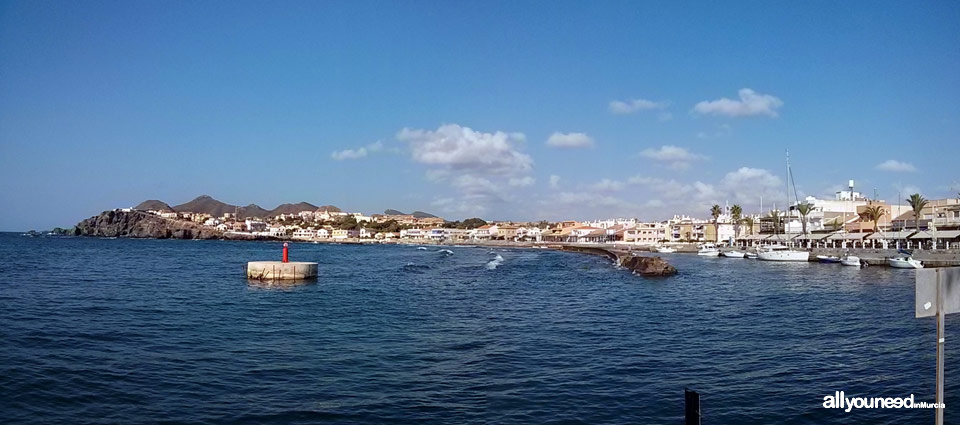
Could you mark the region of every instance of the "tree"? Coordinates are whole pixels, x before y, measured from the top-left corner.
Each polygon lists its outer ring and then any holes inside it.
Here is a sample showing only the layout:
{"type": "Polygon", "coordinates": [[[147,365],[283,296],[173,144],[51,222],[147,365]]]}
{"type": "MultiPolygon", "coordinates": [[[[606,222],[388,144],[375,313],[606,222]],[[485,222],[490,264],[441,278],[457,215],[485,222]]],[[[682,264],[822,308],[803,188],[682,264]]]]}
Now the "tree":
{"type": "Polygon", "coordinates": [[[915,227],[918,232],[919,230],[919,222],[920,212],[928,205],[928,201],[919,194],[914,193],[908,198],[908,202],[912,209],[914,214],[915,220],[915,227]]]}
{"type": "Polygon", "coordinates": [[[802,203],[796,206],[797,212],[801,215],[802,232],[805,236],[807,233],[807,217],[809,213],[813,211],[813,205],[809,203],[802,203]]]}
{"type": "Polygon", "coordinates": [[[463,228],[468,229],[472,229],[477,228],[483,226],[487,224],[487,222],[479,218],[469,218],[464,220],[463,220],[462,224],[463,228]]]}
{"type": "Polygon", "coordinates": [[[842,225],[840,217],[838,216],[839,217],[834,217],[830,222],[831,230],[835,232],[839,230],[840,229],[842,225]]]}
{"type": "Polygon", "coordinates": [[[861,220],[872,221],[873,223],[873,230],[876,234],[878,227],[878,221],[882,218],[885,213],[885,211],[882,206],[876,205],[878,206],[871,206],[867,207],[864,211],[860,213],[861,220]]]}
{"type": "Polygon", "coordinates": [[[741,222],[745,225],[746,225],[748,229],[750,229],[751,234],[753,233],[753,229],[755,222],[753,217],[748,217],[741,218],[741,222]]]}
{"type": "Polygon", "coordinates": [[[719,238],[718,219],[721,214],[722,214],[722,210],[720,206],[715,204],[711,208],[710,212],[713,219],[714,224],[715,228],[715,237],[718,242],[719,238]]]}
{"type": "Polygon", "coordinates": [[[772,220],[774,228],[775,233],[779,231],[780,225],[780,212],[777,210],[771,210],[770,212],[770,216],[772,220]]]}
{"type": "Polygon", "coordinates": [[[738,238],[739,236],[740,225],[742,218],[742,207],[736,203],[731,209],[731,217],[734,225],[735,233],[735,237],[738,238]]]}

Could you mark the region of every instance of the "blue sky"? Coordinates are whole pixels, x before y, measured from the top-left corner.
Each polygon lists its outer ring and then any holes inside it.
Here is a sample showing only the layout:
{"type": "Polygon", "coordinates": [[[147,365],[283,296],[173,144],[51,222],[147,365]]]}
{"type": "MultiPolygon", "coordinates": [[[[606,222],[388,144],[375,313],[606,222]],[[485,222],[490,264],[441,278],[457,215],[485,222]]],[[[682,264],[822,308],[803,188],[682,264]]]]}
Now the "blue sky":
{"type": "Polygon", "coordinates": [[[960,3],[956,2],[369,2],[0,2],[0,230],[69,226],[102,210],[157,198],[174,205],[206,193],[226,202],[274,207],[279,203],[305,201],[374,214],[388,208],[431,211],[448,218],[547,219],[623,216],[662,220],[677,212],[705,216],[711,203],[741,203],[749,213],[783,198],[784,150],[789,148],[799,191],[824,197],[852,178],[869,194],[895,201],[898,189],[941,199],[960,190],[960,3]]]}

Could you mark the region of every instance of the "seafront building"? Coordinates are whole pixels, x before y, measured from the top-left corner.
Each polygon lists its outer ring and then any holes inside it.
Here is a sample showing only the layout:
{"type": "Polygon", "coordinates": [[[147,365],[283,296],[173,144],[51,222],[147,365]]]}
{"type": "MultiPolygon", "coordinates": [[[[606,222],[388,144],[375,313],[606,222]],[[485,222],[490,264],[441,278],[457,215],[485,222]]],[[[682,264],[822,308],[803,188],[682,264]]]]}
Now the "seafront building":
{"type": "Polygon", "coordinates": [[[383,242],[404,241],[446,243],[497,241],[509,242],[606,244],[617,243],[644,246],[679,244],[717,243],[723,245],[753,246],[775,244],[809,248],[818,247],[935,248],[960,247],[960,197],[929,200],[916,219],[909,205],[866,198],[860,192],[838,191],[832,200],[808,197],[802,201],[812,206],[807,216],[800,216],[795,202],[784,211],[773,210],[779,218],[770,213],[742,216],[748,220],[734,222],[729,204],[716,219],[677,215],[665,221],[643,221],[636,218],[613,218],[584,221],[565,220],[552,223],[492,222],[473,228],[458,228],[439,217],[418,217],[411,214],[365,214],[328,210],[289,212],[272,217],[239,219],[235,213],[225,213],[218,217],[206,213],[163,211],[146,211],[166,219],[191,221],[229,233],[301,240],[372,241],[383,242]],[[878,206],[883,213],[875,222],[867,220],[864,212],[878,206]]]}

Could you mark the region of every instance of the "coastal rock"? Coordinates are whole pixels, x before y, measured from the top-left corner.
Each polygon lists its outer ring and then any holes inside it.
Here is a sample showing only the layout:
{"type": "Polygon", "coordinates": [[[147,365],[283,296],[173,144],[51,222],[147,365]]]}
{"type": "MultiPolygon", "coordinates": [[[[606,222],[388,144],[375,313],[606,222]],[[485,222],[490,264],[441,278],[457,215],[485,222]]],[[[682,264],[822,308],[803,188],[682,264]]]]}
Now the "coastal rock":
{"type": "Polygon", "coordinates": [[[632,256],[621,259],[621,266],[633,271],[635,273],[644,276],[669,276],[677,273],[677,269],[661,258],[657,257],[632,256]]]}
{"type": "Polygon", "coordinates": [[[167,219],[151,214],[138,211],[122,211],[115,210],[103,212],[99,215],[81,221],[74,230],[74,234],[78,236],[118,237],[139,238],[177,239],[217,239],[223,237],[222,233],[215,229],[191,222],[167,219]]]}

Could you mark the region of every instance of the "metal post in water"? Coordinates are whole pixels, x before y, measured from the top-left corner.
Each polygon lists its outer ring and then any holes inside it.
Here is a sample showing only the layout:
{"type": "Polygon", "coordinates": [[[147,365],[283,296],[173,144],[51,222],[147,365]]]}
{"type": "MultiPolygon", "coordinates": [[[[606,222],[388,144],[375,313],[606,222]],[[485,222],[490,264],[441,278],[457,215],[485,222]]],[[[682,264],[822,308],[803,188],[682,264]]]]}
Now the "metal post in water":
{"type": "Polygon", "coordinates": [[[937,277],[937,348],[936,355],[937,359],[936,396],[936,403],[938,403],[936,411],[936,425],[943,425],[943,415],[944,411],[943,406],[944,374],[944,324],[943,293],[943,277],[938,270],[937,277]]]}
{"type": "Polygon", "coordinates": [[[699,393],[685,388],[684,390],[685,402],[685,425],[701,425],[700,397],[699,393]]]}
{"type": "Polygon", "coordinates": [[[283,263],[287,263],[289,262],[288,255],[288,243],[284,242],[283,246],[282,261],[283,263]]]}
{"type": "Polygon", "coordinates": [[[937,322],[936,375],[936,425],[943,425],[944,375],[944,365],[945,333],[944,318],[946,314],[960,313],[960,267],[945,267],[933,269],[920,269],[916,271],[916,299],[915,304],[916,317],[936,317],[937,322]]]}

